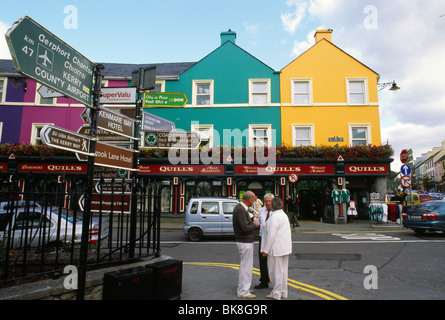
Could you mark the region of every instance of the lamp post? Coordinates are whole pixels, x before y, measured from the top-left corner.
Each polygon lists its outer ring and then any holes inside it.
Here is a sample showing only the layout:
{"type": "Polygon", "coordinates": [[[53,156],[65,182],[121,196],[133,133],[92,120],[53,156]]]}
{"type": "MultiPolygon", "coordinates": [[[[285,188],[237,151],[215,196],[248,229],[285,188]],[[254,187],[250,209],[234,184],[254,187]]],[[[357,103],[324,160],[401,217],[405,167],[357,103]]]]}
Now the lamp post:
{"type": "Polygon", "coordinates": [[[398,84],[396,84],[395,81],[391,82],[378,83],[377,87],[378,89],[378,91],[380,91],[391,85],[391,88],[390,86],[389,91],[396,91],[402,89],[396,85],[398,84]]]}

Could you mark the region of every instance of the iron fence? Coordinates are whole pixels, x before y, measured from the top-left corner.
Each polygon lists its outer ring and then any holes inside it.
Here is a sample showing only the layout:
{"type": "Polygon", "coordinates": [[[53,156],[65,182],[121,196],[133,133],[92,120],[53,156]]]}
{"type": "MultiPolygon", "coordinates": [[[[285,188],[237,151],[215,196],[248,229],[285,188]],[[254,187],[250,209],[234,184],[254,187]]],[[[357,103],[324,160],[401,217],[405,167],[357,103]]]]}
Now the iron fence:
{"type": "MultiPolygon", "coordinates": [[[[61,273],[66,265],[78,265],[84,215],[83,208],[83,199],[85,195],[86,175],[62,175],[30,173],[23,177],[16,173],[0,175],[0,282],[2,286],[54,276],[61,273]]],[[[102,177],[96,184],[92,199],[88,238],[89,242],[87,264],[87,269],[132,261],[136,259],[153,255],[160,256],[160,180],[141,178],[130,180],[124,178],[107,180],[102,177]]]]}

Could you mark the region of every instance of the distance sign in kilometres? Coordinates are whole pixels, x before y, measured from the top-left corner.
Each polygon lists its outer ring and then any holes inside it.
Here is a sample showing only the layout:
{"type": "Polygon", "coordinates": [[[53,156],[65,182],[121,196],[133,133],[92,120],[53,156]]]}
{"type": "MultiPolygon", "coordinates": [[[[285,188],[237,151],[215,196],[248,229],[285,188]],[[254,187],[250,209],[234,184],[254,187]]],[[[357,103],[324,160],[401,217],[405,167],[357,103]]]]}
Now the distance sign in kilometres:
{"type": "Polygon", "coordinates": [[[5,34],[13,61],[18,72],[59,92],[87,106],[92,107],[92,95],[93,81],[96,65],[87,59],[64,42],[29,17],[25,16],[17,21],[5,34]]]}

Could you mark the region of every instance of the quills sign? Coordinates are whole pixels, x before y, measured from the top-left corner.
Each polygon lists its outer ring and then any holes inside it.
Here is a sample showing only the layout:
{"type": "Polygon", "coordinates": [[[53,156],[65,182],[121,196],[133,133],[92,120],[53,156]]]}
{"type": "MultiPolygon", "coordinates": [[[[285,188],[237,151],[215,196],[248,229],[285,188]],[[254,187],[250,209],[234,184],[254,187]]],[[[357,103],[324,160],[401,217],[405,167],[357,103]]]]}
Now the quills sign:
{"type": "Polygon", "coordinates": [[[365,164],[363,165],[346,165],[345,168],[345,173],[348,174],[367,174],[367,175],[371,174],[384,175],[389,174],[389,166],[387,165],[369,165],[365,164]]]}
{"type": "Polygon", "coordinates": [[[42,172],[55,172],[60,173],[64,172],[69,173],[87,173],[87,164],[61,164],[39,163],[21,163],[19,167],[19,172],[37,172],[41,173],[42,172]]]}

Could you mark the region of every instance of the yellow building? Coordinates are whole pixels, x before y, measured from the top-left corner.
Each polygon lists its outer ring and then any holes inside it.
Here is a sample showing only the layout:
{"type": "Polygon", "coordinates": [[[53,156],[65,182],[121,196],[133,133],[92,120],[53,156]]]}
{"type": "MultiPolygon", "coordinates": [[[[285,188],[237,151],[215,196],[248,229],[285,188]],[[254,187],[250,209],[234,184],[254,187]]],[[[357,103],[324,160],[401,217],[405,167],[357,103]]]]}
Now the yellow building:
{"type": "Polygon", "coordinates": [[[311,145],[318,145],[333,146],[337,144],[353,146],[363,144],[381,146],[378,93],[377,86],[380,75],[332,43],[332,30],[318,30],[315,34],[315,44],[285,67],[282,70],[280,82],[281,92],[282,145],[290,146],[311,145]]]}

